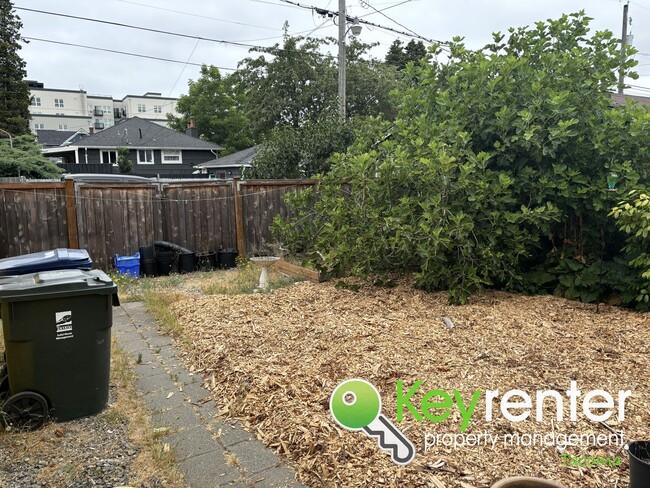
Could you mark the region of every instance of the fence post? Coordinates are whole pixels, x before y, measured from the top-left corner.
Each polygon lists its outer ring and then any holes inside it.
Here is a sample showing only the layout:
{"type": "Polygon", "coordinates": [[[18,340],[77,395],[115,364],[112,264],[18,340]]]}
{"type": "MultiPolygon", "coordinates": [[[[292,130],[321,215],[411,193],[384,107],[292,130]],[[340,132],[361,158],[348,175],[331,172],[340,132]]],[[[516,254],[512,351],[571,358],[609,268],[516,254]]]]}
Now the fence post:
{"type": "Polygon", "coordinates": [[[244,227],[243,210],[242,197],[240,189],[240,178],[233,178],[233,189],[235,213],[236,229],[236,239],[239,256],[246,257],[244,227]]]}
{"type": "Polygon", "coordinates": [[[65,189],[67,225],[69,244],[69,248],[74,249],[79,249],[78,229],[75,190],[75,182],[71,178],[64,181],[65,189]]]}

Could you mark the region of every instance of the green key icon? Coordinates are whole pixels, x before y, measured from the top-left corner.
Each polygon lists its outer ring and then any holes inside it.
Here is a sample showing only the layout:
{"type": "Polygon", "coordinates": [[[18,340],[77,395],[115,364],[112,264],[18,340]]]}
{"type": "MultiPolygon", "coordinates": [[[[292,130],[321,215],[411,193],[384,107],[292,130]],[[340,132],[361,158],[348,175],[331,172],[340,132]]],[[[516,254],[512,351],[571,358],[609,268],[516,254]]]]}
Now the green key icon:
{"type": "Polygon", "coordinates": [[[337,386],[330,397],[330,410],[335,421],[344,428],[353,431],[363,430],[368,436],[376,438],[380,447],[386,451],[390,451],[393,462],[403,465],[410,463],[415,456],[415,447],[393,423],[381,414],[381,397],[375,386],[362,379],[355,378],[344,381],[337,386]]]}

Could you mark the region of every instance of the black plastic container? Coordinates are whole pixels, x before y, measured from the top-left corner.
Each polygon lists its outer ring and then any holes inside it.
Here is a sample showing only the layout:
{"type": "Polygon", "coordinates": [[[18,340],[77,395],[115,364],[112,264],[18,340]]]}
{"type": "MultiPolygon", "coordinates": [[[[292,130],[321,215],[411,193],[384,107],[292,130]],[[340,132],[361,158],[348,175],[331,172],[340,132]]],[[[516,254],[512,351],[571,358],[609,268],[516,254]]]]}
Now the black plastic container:
{"type": "Polygon", "coordinates": [[[151,245],[152,246],[143,246],[139,247],[139,251],[141,259],[155,259],[155,246],[151,245]]]}
{"type": "Polygon", "coordinates": [[[211,271],[215,269],[217,265],[216,256],[217,256],[214,251],[210,251],[210,252],[198,254],[197,258],[199,270],[204,271],[211,271]]]}
{"type": "Polygon", "coordinates": [[[646,488],[649,486],[650,474],[650,441],[636,441],[629,444],[629,448],[628,452],[629,456],[630,476],[630,488],[646,488]]]}
{"type": "Polygon", "coordinates": [[[238,255],[238,250],[233,248],[227,249],[220,249],[218,252],[218,259],[219,267],[223,269],[228,269],[236,267],[236,259],[238,255]]]}
{"type": "Polygon", "coordinates": [[[145,259],[140,258],[140,272],[142,276],[155,276],[157,271],[156,260],[155,258],[145,259]]]}
{"type": "Polygon", "coordinates": [[[2,407],[4,413],[3,422],[19,429],[28,430],[40,426],[50,410],[53,417],[59,420],[67,420],[94,414],[103,410],[109,398],[110,347],[111,343],[112,305],[117,305],[117,286],[101,271],[59,270],[0,279],[0,305],[3,317],[3,328],[8,374],[9,397],[4,399],[2,407]]]}
{"type": "Polygon", "coordinates": [[[173,251],[158,251],[156,254],[156,261],[157,275],[162,276],[167,276],[171,273],[176,253],[173,251]]]}
{"type": "Polygon", "coordinates": [[[192,272],[196,270],[196,253],[180,253],[178,256],[178,263],[179,273],[183,274],[192,272]]]}

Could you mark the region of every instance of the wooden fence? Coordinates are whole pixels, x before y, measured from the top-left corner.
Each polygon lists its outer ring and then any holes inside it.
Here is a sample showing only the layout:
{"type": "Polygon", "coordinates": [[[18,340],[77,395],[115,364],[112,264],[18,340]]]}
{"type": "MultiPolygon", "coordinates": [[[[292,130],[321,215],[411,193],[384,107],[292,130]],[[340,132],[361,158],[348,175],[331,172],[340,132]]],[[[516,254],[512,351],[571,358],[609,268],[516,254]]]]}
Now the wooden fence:
{"type": "Polygon", "coordinates": [[[282,197],[288,192],[298,191],[316,183],[312,180],[194,181],[166,183],[77,183],[69,180],[64,182],[44,183],[0,184],[0,258],[63,247],[87,249],[97,268],[111,268],[114,254],[131,255],[138,251],[139,246],[151,244],[156,240],[165,240],[198,252],[235,247],[244,255],[262,250],[273,241],[270,226],[275,215],[289,216],[289,212],[282,197]]]}

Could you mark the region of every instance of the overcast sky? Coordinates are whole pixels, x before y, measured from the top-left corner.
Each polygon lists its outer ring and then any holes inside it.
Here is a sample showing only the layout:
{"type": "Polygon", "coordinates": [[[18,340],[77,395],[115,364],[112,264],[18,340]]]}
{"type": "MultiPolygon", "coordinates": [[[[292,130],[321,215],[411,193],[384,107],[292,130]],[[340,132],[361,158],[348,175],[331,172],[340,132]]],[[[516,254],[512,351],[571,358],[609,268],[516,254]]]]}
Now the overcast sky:
{"type": "MultiPolygon", "coordinates": [[[[28,78],[43,82],[47,88],[84,89],[90,94],[102,94],[120,98],[128,94],[137,95],[149,91],[175,97],[187,92],[187,80],[198,78],[199,67],[184,62],[213,64],[222,68],[236,68],[238,62],[249,55],[247,47],[170,36],[162,34],[18,10],[24,25],[23,36],[178,60],[180,64],[53,44],[35,40],[24,46],[21,53],[27,64],[28,78]]],[[[283,24],[288,21],[290,33],[323,37],[336,37],[338,28],[332,22],[307,9],[289,5],[281,0],[189,0],[182,2],[171,0],[14,0],[14,6],[97,19],[227,41],[266,46],[281,42],[283,24]]],[[[583,9],[592,19],[592,30],[610,29],[619,38],[621,33],[623,3],[618,0],[459,0],[452,1],[427,0],[347,0],[347,14],[400,31],[410,30],[424,37],[443,41],[462,35],[469,47],[478,48],[490,41],[492,31],[503,31],[512,26],[523,26],[583,9]],[[379,10],[390,8],[379,14],[373,8],[379,10]]],[[[626,93],[650,96],[650,0],[630,2],[629,12],[633,22],[628,32],[634,33],[634,45],[642,54],[637,55],[640,79],[629,83],[649,88],[644,90],[630,89],[626,93]]],[[[360,37],[365,42],[380,42],[374,56],[383,58],[390,44],[398,37],[406,42],[411,38],[366,25],[360,37]]],[[[339,0],[301,0],[301,4],[337,11],[339,0]]]]}

